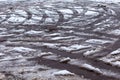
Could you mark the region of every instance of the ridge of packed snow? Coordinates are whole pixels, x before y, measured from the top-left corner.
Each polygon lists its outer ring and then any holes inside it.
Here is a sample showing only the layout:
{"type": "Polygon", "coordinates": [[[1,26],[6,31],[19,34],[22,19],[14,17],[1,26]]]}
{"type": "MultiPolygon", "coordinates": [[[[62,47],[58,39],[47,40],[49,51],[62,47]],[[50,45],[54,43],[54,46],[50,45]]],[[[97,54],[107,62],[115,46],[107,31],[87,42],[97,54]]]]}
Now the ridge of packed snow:
{"type": "Polygon", "coordinates": [[[64,76],[71,75],[75,75],[75,74],[70,72],[66,70],[60,70],[62,71],[54,72],[53,75],[58,76],[60,75],[64,76]]]}
{"type": "Polygon", "coordinates": [[[22,52],[27,52],[36,51],[34,49],[22,47],[17,47],[13,48],[13,51],[22,52]]]}

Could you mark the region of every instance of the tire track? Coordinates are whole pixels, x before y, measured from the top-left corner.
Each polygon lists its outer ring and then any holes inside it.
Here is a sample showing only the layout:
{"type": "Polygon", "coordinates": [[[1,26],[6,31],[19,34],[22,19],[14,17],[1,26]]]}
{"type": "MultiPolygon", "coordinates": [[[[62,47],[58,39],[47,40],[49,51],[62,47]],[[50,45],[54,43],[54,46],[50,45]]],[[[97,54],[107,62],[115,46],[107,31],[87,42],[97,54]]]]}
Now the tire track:
{"type": "MultiPolygon", "coordinates": [[[[60,50],[47,47],[48,46],[44,47],[46,46],[41,47],[43,46],[40,47],[33,45],[32,44],[31,48],[36,49],[41,49],[42,52],[51,52],[55,54],[55,55],[59,55],[61,57],[70,57],[72,59],[77,59],[81,61],[85,61],[85,62],[90,64],[95,67],[100,69],[104,69],[109,71],[110,70],[112,72],[116,72],[114,73],[119,74],[120,70],[119,68],[109,65],[103,62],[96,59],[84,57],[82,53],[78,53],[74,54],[69,52],[63,51],[65,50],[60,50]]],[[[56,65],[55,63],[53,66],[48,66],[51,67],[57,68],[54,66],[57,65],[58,62],[60,65],[62,63],[59,63],[60,62],[55,60],[56,63],[57,61],[56,65]]],[[[94,74],[98,74],[100,73],[96,72],[93,71],[94,74]]],[[[70,67],[64,68],[63,66],[63,68],[68,70],[69,68],[70,67]]],[[[85,68],[85,71],[87,69],[89,72],[89,70],[90,69],[85,68]]],[[[13,46],[13,44],[11,45],[5,45],[8,46],[13,46]]],[[[21,45],[16,45],[19,46],[24,46],[20,44],[21,45]]],[[[23,45],[27,47],[29,46],[25,45],[23,45]]],[[[40,60],[41,60],[40,56],[38,59],[40,58],[40,60]]],[[[77,68],[73,68],[74,70],[77,68]]],[[[117,78],[115,76],[112,77],[117,78]]],[[[37,57],[33,58],[36,59],[36,58],[37,57]]],[[[105,76],[108,77],[110,76],[105,76]]],[[[48,61],[47,59],[46,61],[48,61]]],[[[70,65],[69,63],[68,65],[70,65]]],[[[90,71],[91,73],[91,70],[90,71]]]]}
{"type": "Polygon", "coordinates": [[[33,62],[33,60],[37,61],[38,64],[43,65],[43,64],[49,67],[60,69],[66,69],[80,76],[84,76],[86,78],[94,80],[117,80],[117,79],[111,77],[107,77],[103,75],[97,74],[96,73],[85,69],[86,68],[81,68],[77,66],[66,64],[60,63],[57,61],[49,60],[38,57],[39,58],[34,58],[28,59],[28,61],[32,60],[33,62]],[[102,76],[102,79],[101,78],[102,76]]]}
{"type": "MultiPolygon", "coordinates": [[[[80,12],[76,10],[73,5],[63,3],[66,7],[59,6],[56,8],[52,4],[52,7],[46,7],[42,5],[37,9],[35,10],[40,11],[36,14],[32,13],[28,8],[24,10],[27,15],[25,16],[21,13],[5,13],[6,17],[5,19],[0,22],[0,24],[1,24],[11,18],[13,14],[16,15],[21,18],[26,18],[18,24],[16,25],[21,26],[23,27],[19,29],[23,29],[25,30],[24,32],[28,31],[33,30],[33,36],[27,36],[24,34],[19,33],[21,38],[22,36],[23,40],[19,40],[21,39],[17,37],[7,39],[11,42],[16,42],[14,43],[4,43],[5,46],[10,47],[14,47],[12,48],[19,46],[28,47],[37,51],[48,52],[52,52],[53,56],[57,56],[58,58],[57,60],[52,60],[43,56],[41,57],[37,56],[31,56],[33,57],[28,56],[27,60],[30,61],[34,61],[40,65],[44,65],[53,68],[61,69],[65,69],[70,71],[80,76],[84,75],[84,77],[89,79],[96,80],[119,80],[120,78],[119,73],[120,75],[120,71],[119,67],[117,67],[107,64],[104,62],[98,59],[107,55],[120,47],[119,45],[120,41],[119,36],[117,36],[110,34],[108,34],[104,31],[111,29],[111,30],[116,29],[120,26],[113,28],[109,27],[104,30],[100,31],[102,32],[92,31],[95,29],[100,27],[95,25],[101,23],[106,24],[114,19],[115,20],[119,20],[119,18],[116,19],[116,16],[111,16],[113,15],[106,14],[106,12],[98,11],[97,8],[94,8],[93,13],[96,12],[100,13],[97,15],[86,15],[87,11],[88,12],[93,10],[89,9],[89,5],[84,6],[80,6],[84,10],[80,12]],[[99,45],[99,42],[97,46],[95,43],[91,44],[92,47],[87,49],[82,50],[83,49],[76,49],[69,52],[66,51],[61,49],[62,46],[70,46],[75,43],[82,44],[87,44],[86,40],[90,40],[88,39],[98,39],[105,40],[107,39],[113,41],[113,43],[110,43],[110,46],[104,46],[103,44],[99,45]],[[85,50],[85,51],[93,49],[99,46],[101,46],[106,47],[99,51],[100,52],[95,53],[96,55],[93,54],[92,57],[86,56],[83,55],[84,51],[85,50]],[[69,61],[68,63],[60,63],[59,58],[67,58],[65,57],[69,57],[73,60],[74,59],[78,60],[78,64],[75,64],[69,61]],[[49,43],[53,44],[55,43],[59,43],[61,44],[57,48],[49,46],[44,45],[44,43],[49,43]],[[69,37],[74,36],[73,38],[75,37],[75,39],[79,38],[83,38],[84,40],[83,42],[78,40],[75,40],[79,42],[75,42],[70,38],[69,37]],[[40,20],[33,19],[34,15],[42,17],[40,19],[40,20]],[[54,27],[54,30],[49,30],[47,33],[46,29],[50,29],[45,27],[52,27],[50,26],[54,27]],[[82,63],[79,67],[79,62],[85,62],[89,67],[84,66],[83,67],[84,63],[82,63]],[[70,14],[65,13],[59,10],[66,10],[64,9],[68,10],[70,14]],[[38,22],[40,23],[33,24],[29,24],[29,20],[30,21],[38,22]],[[63,28],[66,26],[70,26],[71,24],[74,28],[63,28]],[[38,37],[43,37],[43,39],[39,40],[40,39],[37,40],[38,37]],[[24,40],[26,38],[31,38],[30,40],[24,40]],[[82,20],[84,22],[82,26],[81,24],[82,20]],[[53,18],[53,22],[49,21],[49,19],[52,20],[53,18]],[[36,45],[32,44],[33,43],[39,43],[36,45]],[[101,70],[105,70],[102,74],[101,70]],[[71,39],[71,40],[66,43],[67,39],[68,41],[70,39],[71,39]],[[113,40],[115,39],[119,39],[117,41],[113,40]],[[80,25],[74,25],[78,23],[80,25]],[[93,68],[97,68],[97,72],[95,69],[93,68]],[[107,75],[107,71],[112,73],[108,73],[107,75]],[[36,40],[31,40],[33,38],[36,40]],[[27,42],[31,44],[25,44],[27,43],[27,42]],[[59,27],[59,26],[63,26],[63,27],[59,27]],[[48,34],[52,34],[52,36],[50,35],[48,34]],[[104,53],[104,55],[100,55],[104,53]],[[91,68],[93,69],[89,68],[90,67],[93,67],[91,68]],[[41,31],[41,33],[38,32],[41,31]],[[40,12],[41,14],[38,13],[40,12]],[[44,28],[42,29],[43,26],[44,28]],[[57,35],[55,34],[58,33],[57,35]]],[[[115,9],[113,9],[116,13],[118,17],[119,15],[119,11],[117,11],[119,8],[115,9]]],[[[16,22],[11,23],[14,25],[15,23],[16,22]]],[[[118,23],[113,21],[113,23],[118,23]]],[[[88,44],[90,44],[89,41],[88,44]]]]}

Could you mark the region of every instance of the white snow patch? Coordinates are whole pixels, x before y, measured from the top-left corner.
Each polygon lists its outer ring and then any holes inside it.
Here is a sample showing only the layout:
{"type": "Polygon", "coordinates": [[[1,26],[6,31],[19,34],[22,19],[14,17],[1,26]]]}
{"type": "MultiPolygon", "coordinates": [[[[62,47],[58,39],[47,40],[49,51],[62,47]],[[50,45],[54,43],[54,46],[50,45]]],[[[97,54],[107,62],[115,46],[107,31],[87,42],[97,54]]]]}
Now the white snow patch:
{"type": "Polygon", "coordinates": [[[102,48],[95,48],[97,49],[87,51],[82,55],[87,56],[88,56],[95,53],[102,50],[100,49],[102,48]]]}
{"type": "Polygon", "coordinates": [[[77,10],[78,14],[79,13],[83,12],[83,9],[74,9],[77,10]]]}
{"type": "Polygon", "coordinates": [[[10,30],[13,32],[18,32],[18,33],[26,31],[24,29],[20,29],[16,30],[17,29],[10,30]]]}
{"type": "Polygon", "coordinates": [[[12,14],[10,18],[7,20],[10,22],[21,22],[25,20],[25,18],[12,14]]]}
{"type": "Polygon", "coordinates": [[[100,13],[92,11],[88,11],[84,14],[87,15],[98,15],[100,13]]]}
{"type": "Polygon", "coordinates": [[[35,25],[39,23],[40,22],[32,19],[31,19],[26,21],[25,20],[24,25],[28,24],[29,25],[35,25]]]}
{"type": "Polygon", "coordinates": [[[38,11],[40,10],[34,9],[34,7],[30,7],[29,10],[30,12],[36,14],[40,14],[42,12],[38,11]]]}
{"type": "Polygon", "coordinates": [[[70,76],[68,75],[74,76],[76,74],[69,72],[71,71],[64,70],[60,70],[62,71],[55,72],[51,75],[60,76],[70,76]]]}
{"type": "Polygon", "coordinates": [[[76,28],[73,26],[59,26],[57,27],[61,28],[68,29],[66,28],[71,29],[76,28]]]}
{"type": "Polygon", "coordinates": [[[56,43],[55,44],[51,43],[44,43],[41,45],[46,46],[52,48],[57,48],[57,46],[61,45],[56,43]]]}
{"type": "Polygon", "coordinates": [[[62,34],[59,33],[54,33],[50,34],[50,36],[58,36],[62,34]]]}
{"type": "Polygon", "coordinates": [[[0,53],[0,56],[2,56],[6,54],[0,53]]]}
{"type": "Polygon", "coordinates": [[[24,34],[28,35],[39,34],[41,34],[43,32],[41,31],[29,30],[31,31],[28,31],[24,34]]]}
{"type": "Polygon", "coordinates": [[[53,1],[57,1],[68,2],[74,2],[74,0],[50,0],[53,1]]]}
{"type": "Polygon", "coordinates": [[[69,9],[63,9],[59,10],[59,11],[65,14],[73,14],[73,12],[69,9]]]}
{"type": "Polygon", "coordinates": [[[85,63],[82,65],[82,66],[86,68],[97,72],[102,73],[100,69],[93,66],[89,64],[85,63]]]}
{"type": "MultiPolygon", "coordinates": [[[[0,31],[4,31],[8,30],[5,28],[0,28],[0,31]]],[[[0,32],[0,33],[1,33],[2,32],[0,32]]]]}
{"type": "Polygon", "coordinates": [[[91,39],[84,41],[90,43],[103,44],[107,43],[111,43],[113,42],[109,40],[105,40],[95,39],[91,39]]]}
{"type": "Polygon", "coordinates": [[[45,56],[52,55],[54,53],[50,52],[44,52],[39,55],[41,56],[45,56]]]}
{"type": "Polygon", "coordinates": [[[90,0],[92,1],[103,2],[114,2],[112,3],[120,2],[119,0],[90,0]]]}
{"type": "Polygon", "coordinates": [[[51,39],[54,40],[66,39],[74,38],[74,36],[70,36],[66,37],[57,37],[51,39]]]}
{"type": "Polygon", "coordinates": [[[86,48],[92,47],[87,45],[88,46],[83,45],[75,44],[69,47],[75,50],[78,49],[76,50],[86,48]]]}
{"type": "Polygon", "coordinates": [[[16,47],[12,49],[12,51],[23,52],[28,52],[37,51],[35,50],[30,48],[20,47],[16,47]]]}
{"type": "Polygon", "coordinates": [[[3,14],[0,14],[0,21],[4,20],[6,17],[6,15],[2,15],[5,13],[1,13],[3,14]]]}
{"type": "Polygon", "coordinates": [[[116,50],[110,53],[110,54],[115,55],[116,54],[120,54],[120,48],[116,50]]]}
{"type": "Polygon", "coordinates": [[[75,44],[68,47],[66,47],[64,46],[60,48],[67,51],[77,50],[80,49],[89,48],[92,46],[88,45],[83,45],[75,44]]]}
{"type": "Polygon", "coordinates": [[[3,73],[0,73],[0,80],[4,80],[6,77],[3,73]]]}
{"type": "Polygon", "coordinates": [[[9,2],[21,1],[26,1],[24,0],[0,0],[0,1],[9,2]]]}
{"type": "Polygon", "coordinates": [[[69,57],[65,58],[63,58],[59,61],[62,63],[70,61],[72,59],[69,57]]]}
{"type": "Polygon", "coordinates": [[[43,19],[42,18],[41,16],[36,15],[32,15],[32,19],[39,20],[43,19]]]}
{"type": "Polygon", "coordinates": [[[53,18],[47,18],[45,22],[47,23],[51,23],[55,22],[53,18]]]}
{"type": "Polygon", "coordinates": [[[27,17],[27,13],[23,10],[16,9],[15,12],[15,13],[20,14],[25,17],[27,17]]]}
{"type": "Polygon", "coordinates": [[[113,30],[109,32],[109,34],[120,35],[120,30],[118,29],[114,30],[113,30]]]}
{"type": "MultiPolygon", "coordinates": [[[[116,66],[120,67],[120,60],[119,62],[120,56],[118,55],[112,55],[110,54],[102,58],[99,59],[103,61],[106,63],[108,63],[114,66],[116,66]]],[[[116,51],[115,54],[117,54],[116,51]]]]}

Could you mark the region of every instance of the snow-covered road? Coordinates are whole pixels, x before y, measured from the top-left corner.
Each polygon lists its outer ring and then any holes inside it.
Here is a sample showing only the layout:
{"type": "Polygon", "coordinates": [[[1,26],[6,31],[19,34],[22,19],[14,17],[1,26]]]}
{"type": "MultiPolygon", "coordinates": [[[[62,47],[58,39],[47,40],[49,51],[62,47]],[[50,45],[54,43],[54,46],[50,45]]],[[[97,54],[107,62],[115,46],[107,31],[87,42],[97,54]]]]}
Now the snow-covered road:
{"type": "MultiPolygon", "coordinates": [[[[91,1],[104,2],[114,2],[112,3],[120,2],[120,0],[91,0],[91,1]]],[[[1,1],[11,2],[18,1],[27,1],[25,0],[0,0],[1,1]]],[[[77,0],[50,0],[53,1],[59,1],[68,2],[72,2],[77,0]]],[[[35,0],[38,1],[46,1],[44,0],[35,0]]],[[[30,0],[26,0],[28,1],[30,0]]],[[[81,0],[81,1],[82,1],[83,0],[81,0]]]]}
{"type": "MultiPolygon", "coordinates": [[[[99,5],[100,3],[97,4],[93,2],[72,2],[72,0],[67,1],[55,2],[54,0],[50,1],[46,0],[48,1],[42,2],[32,2],[28,4],[28,2],[13,3],[12,5],[4,4],[6,3],[0,5],[0,80],[2,76],[7,76],[3,74],[5,74],[19,78],[24,78],[16,80],[41,80],[40,77],[47,77],[53,80],[80,80],[82,76],[89,79],[94,80],[120,80],[120,31],[119,24],[120,26],[119,10],[120,4],[115,4],[117,5],[105,3],[105,5],[99,5]],[[59,75],[63,77],[62,79],[57,78],[59,75]],[[68,78],[68,74],[71,79],[66,79],[65,76],[68,78]]],[[[15,79],[10,79],[13,80],[15,79]]]]}

